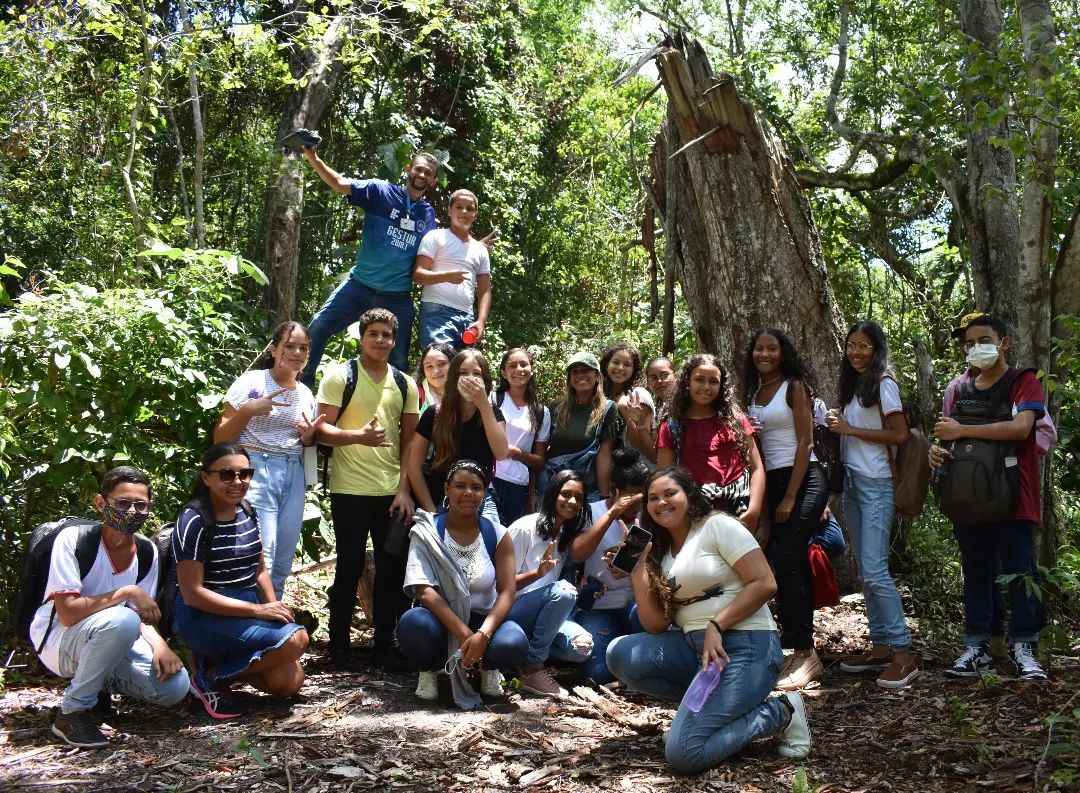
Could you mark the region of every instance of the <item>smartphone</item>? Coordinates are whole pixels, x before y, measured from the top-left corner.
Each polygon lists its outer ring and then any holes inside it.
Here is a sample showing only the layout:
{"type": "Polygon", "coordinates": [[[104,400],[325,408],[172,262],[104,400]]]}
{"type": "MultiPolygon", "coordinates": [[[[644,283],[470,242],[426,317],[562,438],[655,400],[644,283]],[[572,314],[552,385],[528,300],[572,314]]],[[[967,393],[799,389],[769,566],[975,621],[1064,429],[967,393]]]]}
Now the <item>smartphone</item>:
{"type": "Polygon", "coordinates": [[[623,545],[612,561],[610,565],[630,575],[645,547],[653,539],[650,532],[636,525],[631,525],[623,545]]]}
{"type": "Polygon", "coordinates": [[[578,595],[577,606],[579,610],[586,611],[590,611],[594,606],[597,595],[604,587],[603,582],[593,576],[588,576],[578,595]]]}

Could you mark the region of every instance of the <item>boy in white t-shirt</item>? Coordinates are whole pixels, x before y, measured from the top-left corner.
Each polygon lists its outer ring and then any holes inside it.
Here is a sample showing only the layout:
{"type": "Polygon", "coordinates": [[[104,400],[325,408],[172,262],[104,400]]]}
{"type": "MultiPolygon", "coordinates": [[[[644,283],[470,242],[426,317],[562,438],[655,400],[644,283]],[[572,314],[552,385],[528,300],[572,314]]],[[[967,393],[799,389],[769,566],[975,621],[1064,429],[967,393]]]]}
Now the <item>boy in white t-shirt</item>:
{"type": "Polygon", "coordinates": [[[483,336],[491,305],[490,280],[490,263],[487,246],[471,237],[470,230],[477,217],[478,201],[475,193],[461,189],[451,194],[449,208],[450,227],[433,230],[424,237],[417,252],[412,280],[423,287],[419,317],[421,348],[439,342],[452,344],[459,350],[477,343],[483,336]]]}
{"type": "Polygon", "coordinates": [[[95,507],[103,516],[102,524],[76,523],[60,530],[53,542],[43,604],[38,607],[30,627],[30,638],[43,664],[53,673],[70,679],[51,731],[67,743],[82,748],[103,748],[108,742],[91,713],[101,693],[120,693],[159,705],[174,705],[188,694],[188,676],[181,662],[154,628],[162,615],[154,599],[158,576],[157,548],[148,538],[135,536],[150,514],[151,488],[149,476],[139,469],[123,466],[110,470],[103,479],[100,493],[95,498],[95,507]]]}

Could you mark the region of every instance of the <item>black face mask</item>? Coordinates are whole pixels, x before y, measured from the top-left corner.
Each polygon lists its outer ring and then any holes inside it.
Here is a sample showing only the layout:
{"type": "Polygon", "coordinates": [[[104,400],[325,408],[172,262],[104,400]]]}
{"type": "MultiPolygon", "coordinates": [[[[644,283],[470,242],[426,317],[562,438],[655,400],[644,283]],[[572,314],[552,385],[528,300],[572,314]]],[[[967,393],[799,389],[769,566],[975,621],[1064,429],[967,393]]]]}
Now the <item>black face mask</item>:
{"type": "Polygon", "coordinates": [[[133,511],[122,512],[112,505],[107,503],[104,506],[104,522],[112,528],[126,535],[135,535],[145,523],[149,516],[149,512],[145,513],[140,513],[133,511]]]}

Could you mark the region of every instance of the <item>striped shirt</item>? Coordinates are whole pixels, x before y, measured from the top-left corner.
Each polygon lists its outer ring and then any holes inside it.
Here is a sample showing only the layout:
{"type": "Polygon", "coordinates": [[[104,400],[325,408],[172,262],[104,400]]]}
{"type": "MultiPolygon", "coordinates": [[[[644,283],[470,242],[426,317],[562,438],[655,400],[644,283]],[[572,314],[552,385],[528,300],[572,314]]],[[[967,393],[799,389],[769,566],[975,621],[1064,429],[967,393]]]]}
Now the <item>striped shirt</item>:
{"type": "MultiPolygon", "coordinates": [[[[297,383],[295,388],[275,396],[274,401],[287,404],[274,406],[269,415],[252,417],[239,436],[238,442],[242,445],[257,449],[294,455],[302,454],[302,447],[296,426],[305,415],[310,419],[314,418],[316,406],[315,399],[308,387],[302,383],[297,383]]],[[[249,401],[277,393],[282,387],[273,379],[270,369],[246,371],[231,385],[225,396],[226,403],[238,410],[249,401]]]]}
{"type": "Polygon", "coordinates": [[[255,588],[262,548],[257,518],[248,515],[238,506],[236,518],[229,522],[218,522],[215,528],[209,530],[197,510],[187,508],[180,514],[172,539],[172,553],[177,562],[188,560],[204,563],[204,586],[211,590],[255,588]]]}

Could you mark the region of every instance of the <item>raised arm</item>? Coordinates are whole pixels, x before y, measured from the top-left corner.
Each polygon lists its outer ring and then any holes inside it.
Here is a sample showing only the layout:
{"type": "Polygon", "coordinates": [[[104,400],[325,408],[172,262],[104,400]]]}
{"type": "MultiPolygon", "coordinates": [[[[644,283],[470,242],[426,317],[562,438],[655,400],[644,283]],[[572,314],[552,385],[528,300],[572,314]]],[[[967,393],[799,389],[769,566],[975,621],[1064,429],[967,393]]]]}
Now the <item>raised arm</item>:
{"type": "Polygon", "coordinates": [[[345,178],[325,164],[313,149],[304,146],[303,156],[314,168],[319,177],[335,192],[346,194],[352,193],[352,180],[345,178]]]}

